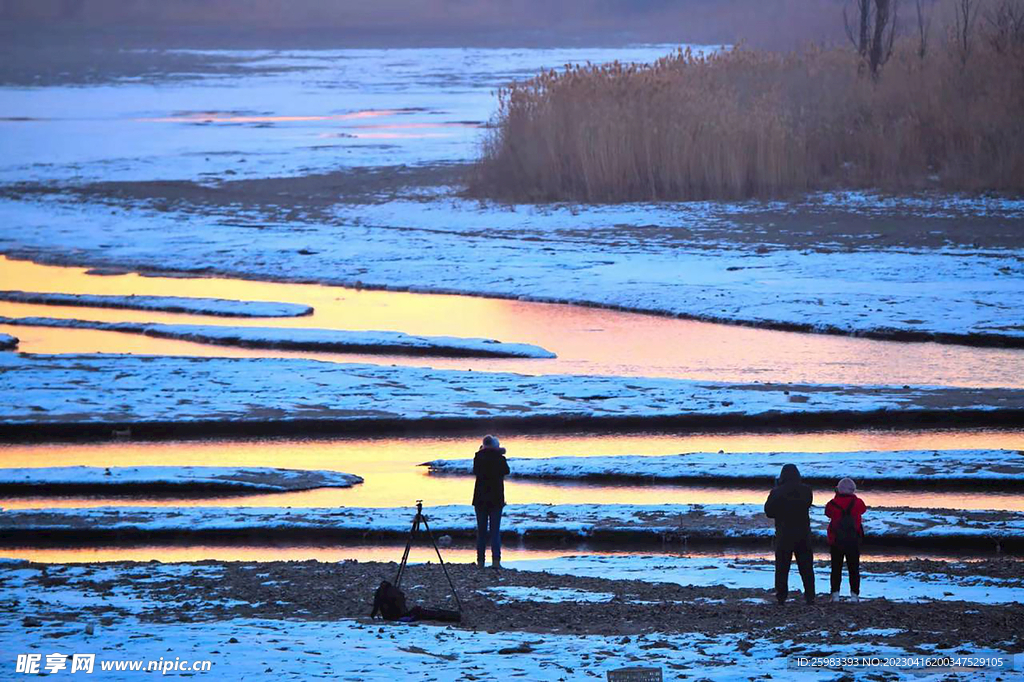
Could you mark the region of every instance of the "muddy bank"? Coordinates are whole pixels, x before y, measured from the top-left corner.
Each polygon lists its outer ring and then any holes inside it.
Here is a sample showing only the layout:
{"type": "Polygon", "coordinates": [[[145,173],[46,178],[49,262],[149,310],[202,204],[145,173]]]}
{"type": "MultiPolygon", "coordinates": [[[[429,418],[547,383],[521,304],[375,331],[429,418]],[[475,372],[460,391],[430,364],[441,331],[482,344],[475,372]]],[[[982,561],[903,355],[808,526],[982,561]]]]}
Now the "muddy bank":
{"type": "Polygon", "coordinates": [[[313,307],[291,303],[170,296],[122,295],[99,295],[19,291],[0,291],[0,301],[42,305],[137,310],[248,318],[273,317],[298,317],[312,315],[313,307]]]}
{"type": "Polygon", "coordinates": [[[72,467],[0,468],[0,493],[16,496],[64,496],[77,494],[94,495],[135,495],[189,497],[275,493],[322,488],[347,488],[364,482],[360,476],[334,471],[301,470],[259,467],[157,466],[127,467],[72,467]]]}
{"type": "Polygon", "coordinates": [[[485,430],[692,429],[771,427],[832,429],[868,425],[1024,425],[1024,390],[794,384],[732,384],[685,380],[563,375],[538,376],[265,358],[250,359],[112,355],[4,355],[0,356],[0,392],[13,398],[0,403],[0,440],[108,438],[120,434],[149,438],[242,434],[413,433],[476,428],[485,430]]]}
{"type": "MultiPolygon", "coordinates": [[[[343,541],[374,542],[402,540],[408,536],[413,511],[407,508],[347,507],[327,508],[217,507],[122,507],[27,509],[5,510],[0,516],[0,542],[17,547],[46,543],[145,544],[188,541],[196,544],[249,541],[255,544],[270,542],[293,543],[343,541]]],[[[736,544],[768,546],[774,536],[774,524],[756,504],[688,505],[566,505],[528,504],[507,506],[502,523],[503,538],[528,544],[577,544],[581,539],[608,547],[623,543],[652,547],[736,544]]],[[[890,508],[873,508],[865,522],[865,546],[915,547],[1017,551],[1024,549],[1024,513],[1000,511],[890,508]]],[[[475,519],[470,506],[450,505],[430,508],[427,513],[432,533],[465,540],[475,537],[475,519]]],[[[820,541],[824,538],[828,520],[817,509],[811,519],[812,535],[820,541]]]]}
{"type": "Polygon", "coordinates": [[[517,432],[521,434],[591,432],[637,433],[666,430],[684,433],[712,430],[719,431],[835,430],[877,427],[888,428],[931,429],[1024,426],[1024,410],[965,410],[954,412],[936,410],[894,414],[890,412],[802,414],[753,416],[703,415],[664,417],[563,417],[415,419],[306,419],[247,421],[195,421],[183,422],[161,421],[37,423],[25,424],[0,423],[0,442],[88,442],[127,438],[142,441],[156,441],[258,437],[323,437],[384,435],[411,436],[457,434],[478,434],[485,431],[517,432]]]}
{"type": "MultiPolygon", "coordinates": [[[[882,629],[887,631],[886,642],[912,651],[924,644],[955,647],[968,640],[981,647],[1015,650],[1024,642],[1024,605],[989,605],[960,602],[895,602],[880,598],[859,603],[804,605],[797,593],[785,607],[774,605],[769,589],[731,589],[719,586],[687,587],[666,583],[579,577],[505,569],[499,572],[463,564],[448,565],[464,608],[463,628],[491,631],[523,631],[540,633],[637,635],[642,633],[696,631],[707,634],[738,633],[770,639],[828,643],[856,641],[882,629]],[[524,597],[508,599],[508,591],[524,593],[524,597]],[[544,596],[562,593],[552,601],[543,601],[544,596]]],[[[394,579],[396,563],[318,562],[227,563],[202,562],[170,565],[129,563],[64,566],[13,563],[0,568],[0,585],[34,591],[72,590],[84,596],[84,605],[43,604],[28,627],[39,627],[42,621],[75,622],[92,619],[111,626],[133,611],[143,620],[163,623],[216,621],[240,618],[263,618],[285,621],[313,621],[368,617],[374,590],[382,579],[394,579]],[[89,605],[90,598],[129,593],[131,606],[115,604],[89,605]]],[[[439,565],[409,565],[402,583],[411,603],[442,607],[452,603],[439,565]]],[[[1000,560],[969,564],[978,575],[1003,575],[1009,568],[1000,560]]],[[[902,562],[884,569],[910,572],[922,569],[919,564],[902,562]]],[[[879,568],[866,564],[866,581],[879,568]]],[[[927,566],[941,576],[946,566],[927,566]]]]}
{"type": "Polygon", "coordinates": [[[502,342],[495,339],[413,335],[395,331],[358,331],[301,327],[238,327],[215,325],[110,322],[42,317],[23,317],[15,318],[0,316],[0,324],[20,326],[73,329],[87,329],[179,340],[218,346],[350,354],[433,356],[459,358],[515,358],[548,359],[556,357],[554,353],[532,344],[502,342]]]}
{"type": "MultiPolygon", "coordinates": [[[[640,455],[592,456],[568,456],[544,458],[509,458],[510,478],[583,482],[711,485],[729,487],[771,484],[784,464],[796,464],[806,482],[824,486],[835,484],[837,470],[842,470],[873,489],[905,487],[1012,489],[1024,484],[1024,450],[928,450],[876,451],[864,450],[843,452],[696,452],[664,456],[640,455]]],[[[431,475],[472,475],[473,459],[440,459],[423,463],[431,475]]]]}

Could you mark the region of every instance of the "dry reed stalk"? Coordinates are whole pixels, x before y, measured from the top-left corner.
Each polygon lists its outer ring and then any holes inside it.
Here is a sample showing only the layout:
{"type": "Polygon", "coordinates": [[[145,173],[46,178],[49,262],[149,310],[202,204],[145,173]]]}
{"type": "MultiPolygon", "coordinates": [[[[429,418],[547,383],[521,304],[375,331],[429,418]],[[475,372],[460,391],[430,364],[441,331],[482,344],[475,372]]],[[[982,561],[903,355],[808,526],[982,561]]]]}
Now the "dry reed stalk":
{"type": "Polygon", "coordinates": [[[923,60],[912,40],[901,43],[877,81],[858,75],[857,54],[835,48],[785,55],[737,49],[707,56],[682,50],[648,65],[620,64],[572,66],[502,88],[494,132],[486,141],[469,183],[470,195],[510,201],[557,201],[610,202],[650,200],[727,199],[780,196],[820,189],[859,188],[900,191],[930,187],[968,191],[1024,192],[1024,44],[996,50],[981,40],[965,64],[952,43],[938,46],[923,60]]]}

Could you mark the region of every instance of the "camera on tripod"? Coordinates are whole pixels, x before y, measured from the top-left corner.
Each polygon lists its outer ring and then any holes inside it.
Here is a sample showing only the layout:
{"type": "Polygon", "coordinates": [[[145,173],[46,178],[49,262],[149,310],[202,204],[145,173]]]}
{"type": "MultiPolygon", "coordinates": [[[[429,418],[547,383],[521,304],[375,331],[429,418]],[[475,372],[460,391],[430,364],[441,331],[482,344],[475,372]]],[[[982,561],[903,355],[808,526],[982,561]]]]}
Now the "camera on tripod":
{"type": "Polygon", "coordinates": [[[426,518],[422,511],[423,501],[417,499],[415,514],[395,580],[391,582],[383,580],[375,593],[371,618],[375,618],[379,613],[385,620],[410,622],[420,620],[436,620],[446,622],[460,622],[462,613],[461,602],[426,518]],[[407,610],[405,596],[400,587],[413,541],[420,530],[421,523],[434,549],[457,606],[457,610],[416,607],[407,610]]]}

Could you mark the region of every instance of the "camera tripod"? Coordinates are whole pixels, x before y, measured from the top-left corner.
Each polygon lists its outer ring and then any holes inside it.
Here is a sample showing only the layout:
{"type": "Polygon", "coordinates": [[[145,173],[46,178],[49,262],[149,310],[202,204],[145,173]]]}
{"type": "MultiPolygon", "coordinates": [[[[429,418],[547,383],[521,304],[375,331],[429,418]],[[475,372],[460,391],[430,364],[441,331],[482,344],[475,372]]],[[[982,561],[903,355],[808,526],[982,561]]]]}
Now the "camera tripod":
{"type": "Polygon", "coordinates": [[[394,583],[395,587],[400,587],[401,582],[413,541],[422,524],[437,555],[440,564],[450,587],[458,609],[461,613],[461,603],[454,585],[451,579],[436,542],[431,532],[426,518],[422,512],[422,500],[417,500],[416,507],[417,509],[396,577],[394,583]]]}

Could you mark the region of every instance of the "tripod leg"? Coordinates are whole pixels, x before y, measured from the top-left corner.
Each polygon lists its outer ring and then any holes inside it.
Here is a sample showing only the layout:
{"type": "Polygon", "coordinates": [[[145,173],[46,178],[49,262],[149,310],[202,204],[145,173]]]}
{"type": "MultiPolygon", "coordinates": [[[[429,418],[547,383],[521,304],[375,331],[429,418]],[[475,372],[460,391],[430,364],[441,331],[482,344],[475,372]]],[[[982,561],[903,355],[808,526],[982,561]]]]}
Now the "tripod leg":
{"type": "Polygon", "coordinates": [[[427,532],[429,538],[433,546],[450,587],[458,608],[459,612],[461,612],[461,602],[459,598],[455,587],[451,579],[438,547],[427,522],[426,517],[423,517],[423,524],[427,532]]]}
{"type": "Polygon", "coordinates": [[[408,538],[394,584],[396,588],[400,586],[402,578],[407,562],[413,540],[418,528],[421,517],[418,512],[413,521],[408,538]]]}

